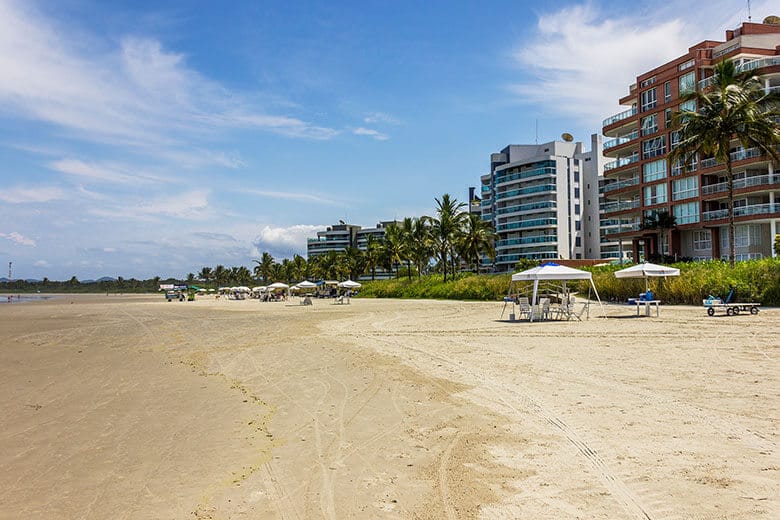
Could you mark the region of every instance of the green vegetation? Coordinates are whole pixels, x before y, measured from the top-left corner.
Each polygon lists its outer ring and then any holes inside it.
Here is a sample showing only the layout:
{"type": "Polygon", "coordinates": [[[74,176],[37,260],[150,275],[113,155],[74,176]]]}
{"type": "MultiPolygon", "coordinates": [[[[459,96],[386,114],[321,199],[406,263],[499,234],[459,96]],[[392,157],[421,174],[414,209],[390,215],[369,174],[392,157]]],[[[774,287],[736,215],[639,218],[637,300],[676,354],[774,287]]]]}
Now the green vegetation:
{"type": "MultiPolygon", "coordinates": [[[[711,294],[725,298],[733,286],[738,300],[756,302],[772,306],[780,306],[780,258],[737,262],[733,268],[726,262],[718,260],[673,264],[682,271],[680,276],[663,279],[650,279],[649,286],[659,299],[666,303],[698,305],[711,294]]],[[[461,273],[453,280],[444,283],[442,275],[429,275],[416,280],[401,279],[366,282],[360,292],[359,297],[396,298],[418,298],[499,301],[508,293],[511,275],[477,275],[470,273],[461,273]]],[[[603,301],[625,302],[629,298],[633,298],[645,290],[645,281],[641,279],[616,279],[613,273],[626,266],[610,265],[583,269],[593,272],[594,283],[603,301]]],[[[571,286],[582,294],[587,294],[588,288],[583,282],[571,282],[571,286]]]]}

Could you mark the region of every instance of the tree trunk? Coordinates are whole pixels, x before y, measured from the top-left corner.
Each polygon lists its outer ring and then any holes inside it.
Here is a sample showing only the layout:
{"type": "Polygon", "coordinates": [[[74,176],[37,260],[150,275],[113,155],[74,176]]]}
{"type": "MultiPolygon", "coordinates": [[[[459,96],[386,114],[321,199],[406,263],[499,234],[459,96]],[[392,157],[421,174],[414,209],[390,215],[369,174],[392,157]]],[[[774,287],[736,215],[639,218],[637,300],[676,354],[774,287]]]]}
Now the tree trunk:
{"type": "Polygon", "coordinates": [[[408,260],[407,258],[408,280],[410,281],[412,280],[411,271],[411,260],[408,260]]]}
{"type": "Polygon", "coordinates": [[[729,237],[729,255],[730,265],[733,269],[735,265],[735,227],[734,204],[734,188],[731,158],[729,153],[726,163],[727,171],[728,201],[728,215],[729,237]]]}

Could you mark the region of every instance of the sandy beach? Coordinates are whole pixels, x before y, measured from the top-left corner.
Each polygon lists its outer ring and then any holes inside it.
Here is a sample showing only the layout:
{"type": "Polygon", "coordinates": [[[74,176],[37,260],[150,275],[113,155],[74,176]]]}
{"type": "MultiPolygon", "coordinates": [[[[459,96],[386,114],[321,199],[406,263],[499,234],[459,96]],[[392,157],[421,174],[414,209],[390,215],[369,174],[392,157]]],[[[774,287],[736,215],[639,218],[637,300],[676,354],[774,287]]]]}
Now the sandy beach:
{"type": "Polygon", "coordinates": [[[707,317],[702,308],[663,306],[659,318],[636,318],[632,307],[608,305],[609,318],[575,322],[512,323],[500,320],[502,303],[353,299],[349,306],[316,299],[313,306],[222,300],[166,303],[162,296],[80,295],[0,307],[0,519],[62,519],[405,518],[416,519],[772,519],[780,517],[780,459],[777,448],[780,413],[780,310],[765,309],[756,316],[707,317]]]}

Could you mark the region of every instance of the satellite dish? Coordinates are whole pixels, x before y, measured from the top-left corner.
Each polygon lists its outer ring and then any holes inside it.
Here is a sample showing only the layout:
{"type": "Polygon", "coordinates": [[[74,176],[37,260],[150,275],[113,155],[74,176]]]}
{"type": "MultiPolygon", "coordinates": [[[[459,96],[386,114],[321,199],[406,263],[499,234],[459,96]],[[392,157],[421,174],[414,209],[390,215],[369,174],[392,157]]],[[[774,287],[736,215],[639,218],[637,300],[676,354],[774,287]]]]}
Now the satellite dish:
{"type": "Polygon", "coordinates": [[[570,133],[563,133],[561,136],[562,139],[566,142],[571,142],[575,139],[574,138],[570,133]]]}

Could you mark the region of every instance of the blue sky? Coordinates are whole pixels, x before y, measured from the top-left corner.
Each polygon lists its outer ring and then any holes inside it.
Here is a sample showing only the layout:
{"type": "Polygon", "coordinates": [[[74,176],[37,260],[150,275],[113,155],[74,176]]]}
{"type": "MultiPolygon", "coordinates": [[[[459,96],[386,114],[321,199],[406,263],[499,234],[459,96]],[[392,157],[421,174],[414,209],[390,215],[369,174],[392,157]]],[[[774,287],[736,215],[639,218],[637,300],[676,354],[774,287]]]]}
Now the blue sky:
{"type": "MultiPolygon", "coordinates": [[[[248,265],[264,250],[279,258],[305,252],[305,238],[339,219],[369,227],[379,221],[431,213],[435,197],[447,192],[462,200],[488,167],[488,155],[510,143],[534,142],[548,141],[567,131],[587,144],[603,118],[621,110],[617,103],[637,74],[677,56],[702,39],[723,39],[723,31],[747,19],[746,1],[667,2],[662,6],[622,2],[414,2],[192,1],[0,0],[0,267],[13,260],[16,278],[67,278],[183,276],[206,265],[248,265]]],[[[753,20],[769,15],[770,2],[752,2],[753,20]]]]}

